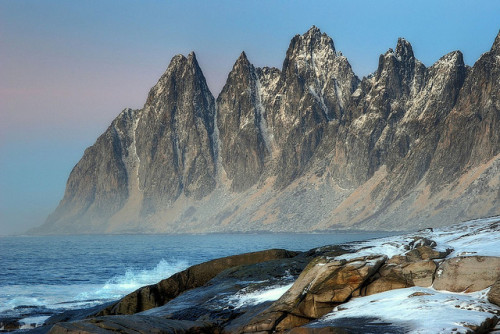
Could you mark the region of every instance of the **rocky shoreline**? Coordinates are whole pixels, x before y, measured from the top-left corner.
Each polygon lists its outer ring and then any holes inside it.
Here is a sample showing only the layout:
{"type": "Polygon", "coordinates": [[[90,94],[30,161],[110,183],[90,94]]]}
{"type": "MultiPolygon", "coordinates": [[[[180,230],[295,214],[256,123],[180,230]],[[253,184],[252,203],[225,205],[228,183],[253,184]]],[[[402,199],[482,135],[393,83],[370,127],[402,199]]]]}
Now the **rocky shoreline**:
{"type": "Polygon", "coordinates": [[[483,333],[495,330],[500,314],[500,217],[463,223],[442,229],[429,229],[401,236],[396,236],[364,242],[322,247],[305,252],[295,252],[276,249],[221,258],[193,266],[155,284],[143,287],[115,302],[90,309],[69,311],[49,318],[43,326],[29,331],[33,333],[252,333],[410,333],[483,333]]]}

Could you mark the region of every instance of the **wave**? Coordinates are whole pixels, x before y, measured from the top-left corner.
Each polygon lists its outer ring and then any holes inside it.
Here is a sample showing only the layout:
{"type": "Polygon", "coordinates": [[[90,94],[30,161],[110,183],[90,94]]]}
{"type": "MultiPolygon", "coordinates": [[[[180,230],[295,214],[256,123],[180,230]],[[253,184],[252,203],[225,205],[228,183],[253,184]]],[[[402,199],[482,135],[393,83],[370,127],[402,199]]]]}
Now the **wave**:
{"type": "Polygon", "coordinates": [[[274,301],[280,298],[294,283],[284,285],[277,285],[271,286],[251,292],[247,292],[247,289],[245,288],[241,290],[234,295],[229,298],[228,303],[235,308],[240,308],[246,306],[257,305],[266,302],[270,301],[274,301]]]}
{"type": "Polygon", "coordinates": [[[188,266],[187,261],[180,261],[172,263],[163,259],[152,269],[148,269],[138,270],[128,269],[124,274],[115,276],[110,279],[100,288],[98,290],[80,294],[79,296],[80,300],[101,299],[117,299],[143,286],[156,283],[174,274],[187,268],[188,266]]]}
{"type": "Polygon", "coordinates": [[[96,283],[74,284],[74,282],[62,282],[57,285],[40,284],[0,286],[0,316],[17,316],[26,317],[52,313],[63,310],[69,309],[91,307],[106,302],[118,299],[142,286],[156,283],[188,267],[188,263],[184,261],[171,262],[163,259],[152,269],[128,269],[122,274],[110,278],[103,284],[96,283]]]}

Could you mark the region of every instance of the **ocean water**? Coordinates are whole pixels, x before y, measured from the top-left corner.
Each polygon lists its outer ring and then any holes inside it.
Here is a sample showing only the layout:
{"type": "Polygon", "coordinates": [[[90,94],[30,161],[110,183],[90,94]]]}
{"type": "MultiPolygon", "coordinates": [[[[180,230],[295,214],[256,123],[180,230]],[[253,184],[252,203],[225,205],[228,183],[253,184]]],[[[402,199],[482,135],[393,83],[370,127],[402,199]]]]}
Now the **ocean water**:
{"type": "Polygon", "coordinates": [[[18,319],[28,327],[41,323],[50,316],[65,310],[92,306],[117,299],[142,286],[155,283],[189,266],[217,258],[242,253],[274,248],[281,248],[302,251],[317,247],[388,236],[389,232],[377,232],[355,233],[342,232],[334,234],[219,234],[197,235],[108,235],[0,237],[0,319],[18,319]]]}

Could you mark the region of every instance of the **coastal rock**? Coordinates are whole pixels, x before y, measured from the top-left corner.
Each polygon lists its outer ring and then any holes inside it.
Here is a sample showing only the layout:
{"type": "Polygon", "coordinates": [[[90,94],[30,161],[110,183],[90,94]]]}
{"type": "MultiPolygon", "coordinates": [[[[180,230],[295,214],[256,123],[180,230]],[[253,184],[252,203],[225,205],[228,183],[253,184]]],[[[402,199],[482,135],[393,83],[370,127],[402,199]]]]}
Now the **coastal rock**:
{"type": "Polygon", "coordinates": [[[163,280],[156,284],[143,287],[124,297],[115,304],[110,306],[96,314],[97,316],[110,315],[133,314],[161,306],[188,290],[205,285],[209,281],[224,270],[237,266],[253,264],[278,259],[282,259],[291,258],[299,253],[277,249],[264,251],[249,253],[221,258],[199,264],[191,267],[168,278],[163,280]]]}
{"type": "Polygon", "coordinates": [[[452,252],[449,248],[447,251],[443,252],[438,251],[434,249],[429,246],[422,246],[414,249],[410,251],[405,254],[406,259],[410,262],[413,262],[421,260],[427,260],[442,259],[444,258],[452,252]]]}
{"type": "Polygon", "coordinates": [[[22,324],[18,321],[21,319],[0,319],[0,331],[12,331],[20,329],[21,325],[22,324]]]}
{"type": "Polygon", "coordinates": [[[487,298],[488,296],[488,301],[496,305],[500,306],[500,277],[491,287],[489,292],[488,293],[487,298]]]}
{"type": "Polygon", "coordinates": [[[127,316],[107,316],[95,318],[83,321],[64,323],[59,323],[53,326],[48,333],[51,334],[105,334],[114,333],[135,334],[139,333],[143,334],[152,333],[172,334],[193,333],[217,333],[217,330],[210,324],[206,324],[202,322],[195,322],[165,319],[158,317],[154,317],[138,315],[129,315],[127,316]]]}
{"type": "Polygon", "coordinates": [[[386,258],[382,256],[356,258],[351,260],[332,261],[325,257],[319,257],[309,263],[290,289],[267,309],[249,322],[240,332],[247,333],[253,333],[263,331],[282,331],[308,323],[312,319],[316,319],[329,312],[336,306],[344,302],[372,275],[376,272],[381,265],[385,262],[386,258]]]}
{"type": "Polygon", "coordinates": [[[408,244],[411,250],[402,255],[396,255],[389,259],[379,270],[376,274],[371,277],[368,284],[360,290],[360,295],[365,296],[395,289],[405,288],[415,286],[427,287],[432,285],[437,266],[433,260],[445,258],[451,252],[450,248],[443,253],[432,248],[438,244],[435,241],[424,238],[415,238],[408,244]]]}
{"type": "Polygon", "coordinates": [[[500,257],[478,256],[469,256],[465,257],[457,257],[445,260],[439,267],[436,272],[435,280],[433,285],[436,290],[445,290],[455,292],[472,292],[482,290],[494,284],[500,276],[500,257]]]}
{"type": "Polygon", "coordinates": [[[361,290],[360,295],[365,296],[391,290],[415,286],[422,286],[424,287],[431,286],[433,281],[433,276],[438,266],[431,260],[423,260],[405,256],[395,256],[387,261],[380,269],[370,280],[371,282],[361,290]]]}
{"type": "Polygon", "coordinates": [[[292,258],[267,261],[255,264],[234,267],[224,271],[201,287],[190,290],[183,293],[163,306],[151,309],[139,314],[157,316],[172,319],[199,321],[216,324],[231,334],[269,306],[273,300],[269,295],[279,294],[285,291],[287,286],[292,284],[310,260],[304,253],[292,258]]]}

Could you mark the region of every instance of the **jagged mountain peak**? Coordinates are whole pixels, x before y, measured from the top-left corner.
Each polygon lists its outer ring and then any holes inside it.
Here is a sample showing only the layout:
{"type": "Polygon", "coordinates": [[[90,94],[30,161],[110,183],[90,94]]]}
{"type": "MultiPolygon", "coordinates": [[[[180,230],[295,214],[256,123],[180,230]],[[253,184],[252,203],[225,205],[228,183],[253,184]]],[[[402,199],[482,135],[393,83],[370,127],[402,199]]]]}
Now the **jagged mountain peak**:
{"type": "Polygon", "coordinates": [[[386,64],[388,59],[392,64],[394,58],[399,62],[406,63],[413,62],[415,59],[412,46],[406,39],[400,37],[397,42],[396,49],[390,48],[380,57],[384,60],[386,64]]]}
{"type": "Polygon", "coordinates": [[[197,70],[200,69],[196,56],[195,52],[191,51],[188,55],[187,57],[181,54],[176,55],[172,58],[168,67],[164,75],[170,73],[183,69],[187,66],[187,67],[191,67],[197,70]]]}
{"type": "Polygon", "coordinates": [[[239,83],[245,82],[249,80],[254,74],[254,68],[248,59],[246,53],[243,51],[235,62],[231,71],[228,75],[227,81],[223,88],[223,92],[230,88],[239,83]]]}
{"type": "Polygon", "coordinates": [[[396,47],[395,51],[391,48],[384,54],[380,56],[378,68],[375,74],[375,79],[378,83],[378,86],[382,85],[388,87],[391,92],[390,95],[394,98],[402,95],[416,94],[420,89],[424,83],[423,78],[426,69],[425,65],[415,58],[411,44],[405,38],[399,38],[396,47]]]}
{"type": "Polygon", "coordinates": [[[465,66],[465,65],[462,52],[458,50],[450,52],[449,53],[441,57],[433,66],[434,67],[448,67],[465,66]]]}
{"type": "Polygon", "coordinates": [[[250,65],[250,61],[249,61],[247,56],[245,52],[246,51],[242,51],[240,55],[236,61],[234,66],[233,69],[238,65],[250,66],[248,65],[250,65]]]}
{"type": "Polygon", "coordinates": [[[494,53],[496,53],[500,54],[500,29],[495,39],[490,51],[494,53]]]}
{"type": "Polygon", "coordinates": [[[335,50],[333,39],[313,25],[306,33],[292,37],[282,69],[254,67],[244,51],[238,56],[216,103],[207,85],[194,53],[174,56],[165,72],[151,91],[144,109],[124,110],[92,147],[88,149],[70,176],[63,201],[45,225],[48,233],[154,232],[200,232],[269,230],[274,231],[304,231],[342,227],[383,229],[414,228],[431,217],[429,224],[439,225],[451,217],[472,218],[479,214],[492,215],[500,214],[498,200],[500,142],[498,134],[498,72],[500,68],[500,34],[496,37],[490,52],[486,52],[470,70],[465,67],[461,51],[449,52],[428,69],[416,59],[411,44],[401,37],[392,49],[381,55],[377,72],[360,83],[346,58],[335,50]],[[471,201],[471,192],[477,200],[471,201]]]}
{"type": "Polygon", "coordinates": [[[400,57],[401,59],[406,60],[412,58],[414,58],[414,55],[412,47],[410,43],[405,39],[401,37],[398,40],[396,48],[396,57],[400,57]]]}
{"type": "Polygon", "coordinates": [[[196,58],[195,52],[191,52],[187,57],[181,54],[176,55],[172,58],[168,67],[164,74],[161,76],[156,85],[151,88],[145,106],[150,105],[157,101],[162,94],[170,92],[169,88],[172,84],[172,83],[181,78],[185,81],[191,81],[195,82],[195,85],[199,87],[204,91],[209,91],[205,78],[196,58]]]}
{"type": "Polygon", "coordinates": [[[325,36],[329,38],[326,33],[322,33],[320,29],[314,25],[309,29],[309,30],[302,35],[303,38],[310,39],[316,38],[317,39],[323,37],[321,36],[325,36]]]}
{"type": "Polygon", "coordinates": [[[322,61],[326,61],[335,57],[335,49],[333,41],[326,33],[322,33],[317,27],[313,26],[307,32],[302,35],[295,35],[292,39],[288,48],[283,68],[285,70],[292,60],[294,60],[300,64],[305,63],[311,63],[313,56],[322,61]]]}
{"type": "Polygon", "coordinates": [[[193,51],[191,51],[188,55],[187,59],[188,61],[189,62],[196,65],[197,66],[199,66],[196,56],[195,52],[193,51]]]}
{"type": "Polygon", "coordinates": [[[238,59],[247,60],[248,60],[247,56],[245,52],[246,51],[242,51],[238,59]]]}

